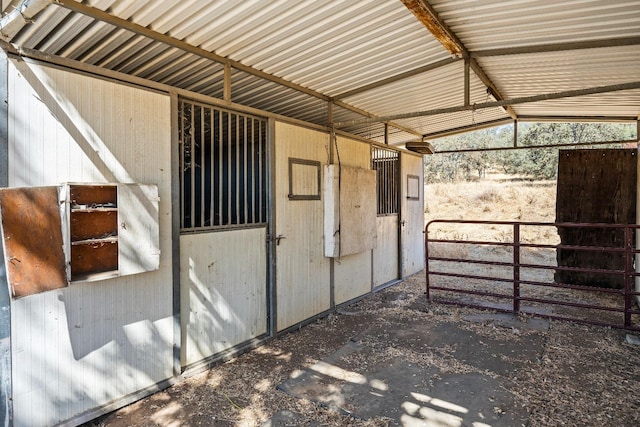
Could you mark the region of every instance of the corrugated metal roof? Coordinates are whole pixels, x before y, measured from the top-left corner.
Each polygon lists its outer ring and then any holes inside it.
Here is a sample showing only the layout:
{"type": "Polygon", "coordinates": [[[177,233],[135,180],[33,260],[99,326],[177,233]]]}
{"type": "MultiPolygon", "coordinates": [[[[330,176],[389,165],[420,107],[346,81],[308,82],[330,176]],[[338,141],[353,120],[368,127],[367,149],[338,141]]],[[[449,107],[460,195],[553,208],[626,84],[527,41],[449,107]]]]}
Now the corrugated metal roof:
{"type": "Polygon", "coordinates": [[[470,51],[519,46],[526,46],[628,37],[640,35],[640,5],[637,0],[493,0],[470,0],[462,1],[440,0],[429,0],[429,2],[452,30],[470,51]]]}
{"type": "MultiPolygon", "coordinates": [[[[464,60],[453,61],[449,51],[430,32],[400,0],[273,0],[182,0],[93,0],[83,1],[59,0],[37,14],[32,23],[26,23],[9,41],[14,45],[140,77],[217,98],[224,97],[224,61],[232,61],[231,92],[233,102],[327,126],[330,100],[334,98],[354,108],[333,107],[334,119],[343,130],[384,142],[384,122],[390,122],[389,141],[400,143],[426,135],[453,130],[464,130],[514,116],[596,116],[639,117],[640,89],[513,105],[510,113],[499,107],[436,114],[438,109],[465,105],[464,60]],[[423,112],[424,116],[388,120],[396,114],[423,112]],[[382,117],[381,121],[370,123],[371,117],[382,117]]],[[[472,59],[468,96],[470,105],[499,100],[640,81],[640,0],[575,0],[559,2],[552,0],[428,0],[424,9],[449,30],[448,43],[459,43],[463,53],[472,59]]],[[[6,13],[23,2],[3,2],[6,13]]]]}

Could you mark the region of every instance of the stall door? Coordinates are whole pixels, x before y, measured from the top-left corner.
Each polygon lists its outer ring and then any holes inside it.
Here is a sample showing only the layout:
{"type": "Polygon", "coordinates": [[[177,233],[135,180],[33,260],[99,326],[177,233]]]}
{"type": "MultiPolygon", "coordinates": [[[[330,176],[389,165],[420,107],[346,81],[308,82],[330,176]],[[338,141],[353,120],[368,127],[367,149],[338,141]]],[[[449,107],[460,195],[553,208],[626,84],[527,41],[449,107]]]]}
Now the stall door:
{"type": "Polygon", "coordinates": [[[267,243],[268,201],[267,120],[188,100],[181,100],[179,104],[180,162],[180,191],[181,215],[180,257],[182,320],[182,366],[196,365],[238,345],[267,334],[267,243]]]}
{"type": "Polygon", "coordinates": [[[281,331],[330,308],[330,261],[324,256],[323,231],[322,171],[323,165],[327,163],[329,136],[312,130],[276,122],[275,131],[275,227],[274,239],[276,258],[276,330],[281,331]]]}
{"type": "Polygon", "coordinates": [[[402,188],[400,217],[401,233],[401,254],[402,276],[406,277],[420,271],[424,268],[424,218],[423,161],[422,157],[407,153],[401,153],[401,184],[402,188]]]}
{"type": "Polygon", "coordinates": [[[399,231],[400,171],[400,155],[398,151],[373,145],[371,152],[372,169],[376,171],[377,184],[377,216],[376,220],[377,234],[377,245],[373,250],[373,283],[374,289],[400,278],[399,261],[399,231]]]}

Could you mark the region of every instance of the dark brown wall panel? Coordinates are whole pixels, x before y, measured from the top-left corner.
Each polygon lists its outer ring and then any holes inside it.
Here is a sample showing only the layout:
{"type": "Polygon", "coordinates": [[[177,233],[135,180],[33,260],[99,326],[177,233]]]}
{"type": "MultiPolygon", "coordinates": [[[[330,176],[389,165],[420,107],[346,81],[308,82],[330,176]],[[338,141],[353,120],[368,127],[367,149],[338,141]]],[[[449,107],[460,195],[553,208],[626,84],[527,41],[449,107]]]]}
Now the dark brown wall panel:
{"type": "MultiPolygon", "coordinates": [[[[559,156],[556,214],[556,222],[636,224],[637,152],[633,149],[595,149],[593,150],[561,150],[559,156]]],[[[559,227],[558,231],[563,245],[597,246],[624,248],[624,229],[615,230],[604,228],[573,228],[559,227]]],[[[611,270],[624,270],[624,253],[617,253],[557,249],[558,266],[606,269],[611,270]]],[[[624,279],[622,275],[557,271],[555,277],[556,282],[592,286],[622,288],[624,279]]]]}

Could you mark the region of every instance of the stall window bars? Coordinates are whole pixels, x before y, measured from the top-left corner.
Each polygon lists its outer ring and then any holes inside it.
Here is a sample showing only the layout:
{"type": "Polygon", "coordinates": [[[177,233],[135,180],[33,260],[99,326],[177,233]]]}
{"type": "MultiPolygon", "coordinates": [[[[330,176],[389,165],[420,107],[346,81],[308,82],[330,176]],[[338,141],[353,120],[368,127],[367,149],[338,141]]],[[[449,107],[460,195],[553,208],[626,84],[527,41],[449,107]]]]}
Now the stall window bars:
{"type": "Polygon", "coordinates": [[[377,187],[377,213],[379,216],[388,215],[398,215],[399,169],[399,152],[394,150],[373,146],[372,149],[372,169],[376,171],[377,187]]]}
{"type": "Polygon", "coordinates": [[[230,111],[188,100],[179,100],[179,115],[181,232],[189,232],[220,228],[264,224],[267,220],[267,119],[230,111]]]}

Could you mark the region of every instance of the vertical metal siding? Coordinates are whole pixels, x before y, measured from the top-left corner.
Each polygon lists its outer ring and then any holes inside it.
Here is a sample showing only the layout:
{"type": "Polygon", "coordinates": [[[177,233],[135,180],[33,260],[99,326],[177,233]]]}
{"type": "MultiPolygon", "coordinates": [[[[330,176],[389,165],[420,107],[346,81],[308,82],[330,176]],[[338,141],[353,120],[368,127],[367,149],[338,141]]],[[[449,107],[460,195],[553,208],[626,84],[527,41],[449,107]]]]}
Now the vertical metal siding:
{"type": "Polygon", "coordinates": [[[323,200],[289,200],[288,158],[294,158],[318,161],[322,164],[328,163],[329,138],[328,134],[287,124],[276,122],[275,135],[275,190],[276,220],[275,233],[285,237],[276,248],[277,329],[282,330],[330,308],[330,278],[329,259],[324,257],[323,236],[323,200]]]}
{"type": "MultiPolygon", "coordinates": [[[[335,304],[339,304],[363,295],[371,290],[371,252],[368,250],[364,252],[342,257],[334,265],[334,294],[335,304]]],[[[370,169],[370,145],[365,143],[345,138],[337,137],[340,165],[358,167],[365,169],[370,169]]],[[[339,158],[335,154],[334,159],[339,158]]],[[[336,147],[331,147],[335,151],[336,147]]],[[[374,223],[369,226],[373,227],[374,223]]]]}
{"type": "Polygon", "coordinates": [[[170,104],[167,96],[23,61],[12,61],[10,67],[9,104],[11,121],[9,125],[10,152],[9,185],[14,186],[55,185],[67,181],[157,183],[161,200],[159,205],[161,262],[159,271],[93,283],[75,284],[59,291],[48,292],[12,301],[12,335],[15,339],[13,377],[18,387],[14,390],[15,426],[51,425],[141,390],[172,376],[173,325],[172,321],[170,171],[170,104]]]}
{"type": "Polygon", "coordinates": [[[377,217],[376,225],[377,229],[377,245],[373,252],[373,286],[376,287],[399,278],[398,267],[398,215],[390,215],[386,216],[381,216],[377,217]]]}
{"type": "Polygon", "coordinates": [[[418,272],[424,268],[424,192],[423,157],[404,153],[401,153],[401,176],[402,184],[401,202],[403,205],[401,210],[402,220],[406,221],[402,228],[402,277],[406,277],[410,275],[418,272]],[[407,197],[407,175],[415,175],[419,177],[419,200],[409,200],[407,197]]]}
{"type": "Polygon", "coordinates": [[[248,340],[267,333],[266,262],[266,228],[260,228],[185,235],[180,236],[181,254],[181,278],[183,313],[187,313],[182,337],[184,349],[183,363],[186,367],[248,340]]]}

